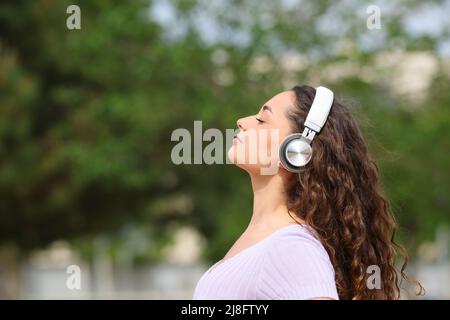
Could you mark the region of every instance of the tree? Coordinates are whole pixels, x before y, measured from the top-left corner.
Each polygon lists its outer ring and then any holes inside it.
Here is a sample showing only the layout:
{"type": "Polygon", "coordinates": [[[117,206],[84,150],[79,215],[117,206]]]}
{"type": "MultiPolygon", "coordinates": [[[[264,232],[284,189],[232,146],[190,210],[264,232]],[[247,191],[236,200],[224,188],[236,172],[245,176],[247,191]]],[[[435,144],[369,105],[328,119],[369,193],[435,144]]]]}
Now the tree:
{"type": "Polygon", "coordinates": [[[242,230],[251,213],[251,195],[247,174],[233,167],[200,165],[176,166],[170,161],[171,133],[175,128],[192,128],[194,120],[203,120],[203,127],[233,128],[238,117],[252,113],[275,93],[301,82],[331,84],[344,96],[357,97],[362,111],[372,122],[364,130],[373,153],[380,159],[383,181],[402,225],[418,237],[410,244],[431,236],[438,223],[449,222],[448,183],[448,141],[448,73],[443,72],[436,78],[430,94],[414,111],[404,111],[410,102],[396,97],[382,77],[367,80],[359,72],[382,74],[377,68],[378,53],[401,47],[406,51],[428,50],[434,55],[444,33],[432,36],[411,34],[399,21],[425,4],[418,1],[407,7],[397,4],[388,10],[382,9],[382,30],[377,34],[366,28],[365,4],[357,2],[340,6],[330,1],[303,2],[288,6],[270,0],[238,2],[168,1],[174,19],[165,25],[148,12],[162,1],[77,1],[81,11],[81,30],[68,30],[66,25],[68,1],[47,1],[1,1],[0,14],[0,242],[14,241],[24,251],[61,238],[72,240],[89,239],[98,234],[116,235],[125,226],[138,226],[150,237],[165,243],[176,225],[192,225],[209,239],[207,258],[218,259],[242,230]],[[333,79],[331,69],[350,63],[352,72],[333,79]]]}

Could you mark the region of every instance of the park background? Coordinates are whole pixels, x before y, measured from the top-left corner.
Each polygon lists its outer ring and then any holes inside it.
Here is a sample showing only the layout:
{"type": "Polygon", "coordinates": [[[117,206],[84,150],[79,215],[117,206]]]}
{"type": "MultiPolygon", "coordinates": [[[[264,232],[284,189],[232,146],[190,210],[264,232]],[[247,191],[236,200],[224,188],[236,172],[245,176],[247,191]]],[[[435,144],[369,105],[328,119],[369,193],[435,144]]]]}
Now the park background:
{"type": "Polygon", "coordinates": [[[379,165],[382,183],[400,225],[399,238],[411,255],[409,274],[418,278],[427,289],[426,299],[450,299],[450,205],[449,201],[450,147],[450,1],[396,1],[214,0],[150,0],[120,1],[98,0],[2,0],[0,4],[0,298],[5,299],[105,299],[190,299],[197,281],[208,266],[222,257],[245,228],[251,215],[252,193],[247,173],[231,165],[174,165],[169,157],[174,144],[169,137],[175,128],[186,128],[192,132],[194,120],[203,120],[203,128],[235,128],[237,118],[254,113],[273,95],[296,84],[325,85],[332,87],[339,99],[351,107],[360,125],[372,155],[379,165]],[[77,4],[81,11],[81,30],[69,30],[66,25],[68,5],[77,4]],[[67,267],[75,264],[81,269],[81,290],[70,290],[66,285],[67,267]],[[375,28],[370,16],[379,9],[381,28],[375,28]]]}

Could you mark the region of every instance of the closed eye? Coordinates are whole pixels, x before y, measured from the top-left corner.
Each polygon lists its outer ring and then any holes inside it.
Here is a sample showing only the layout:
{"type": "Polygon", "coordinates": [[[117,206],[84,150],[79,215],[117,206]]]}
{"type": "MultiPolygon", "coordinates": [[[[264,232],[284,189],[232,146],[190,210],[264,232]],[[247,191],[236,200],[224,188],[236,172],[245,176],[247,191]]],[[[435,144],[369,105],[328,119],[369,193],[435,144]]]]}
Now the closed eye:
{"type": "Polygon", "coordinates": [[[255,117],[258,122],[260,123],[264,123],[264,121],[256,117],[255,117]]]}

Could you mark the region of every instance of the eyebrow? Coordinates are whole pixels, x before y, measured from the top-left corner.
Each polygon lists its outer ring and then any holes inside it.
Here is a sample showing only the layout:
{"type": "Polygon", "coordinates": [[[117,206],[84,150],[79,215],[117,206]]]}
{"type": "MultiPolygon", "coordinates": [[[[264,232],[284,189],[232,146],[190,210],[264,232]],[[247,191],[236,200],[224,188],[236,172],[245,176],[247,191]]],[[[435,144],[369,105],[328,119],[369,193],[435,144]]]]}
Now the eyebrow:
{"type": "Polygon", "coordinates": [[[273,111],[271,107],[267,105],[265,105],[262,107],[262,111],[267,110],[271,112],[273,115],[273,111]]]}

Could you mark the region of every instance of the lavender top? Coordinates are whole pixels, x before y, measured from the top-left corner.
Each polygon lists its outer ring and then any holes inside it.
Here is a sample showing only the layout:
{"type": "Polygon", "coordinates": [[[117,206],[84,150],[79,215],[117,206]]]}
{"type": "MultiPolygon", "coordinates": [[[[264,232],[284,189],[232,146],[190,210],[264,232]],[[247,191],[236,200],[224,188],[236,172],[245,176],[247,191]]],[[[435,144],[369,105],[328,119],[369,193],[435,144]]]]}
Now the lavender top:
{"type": "Polygon", "coordinates": [[[321,242],[313,236],[314,231],[310,227],[295,224],[278,229],[265,238],[229,258],[220,260],[209,268],[202,276],[198,282],[192,299],[254,300],[279,299],[308,299],[316,297],[327,297],[338,299],[335,281],[335,272],[328,255],[321,242]]]}

